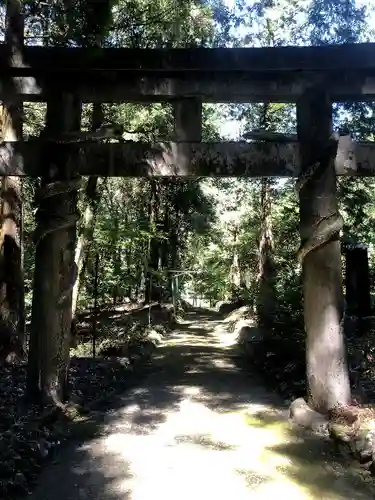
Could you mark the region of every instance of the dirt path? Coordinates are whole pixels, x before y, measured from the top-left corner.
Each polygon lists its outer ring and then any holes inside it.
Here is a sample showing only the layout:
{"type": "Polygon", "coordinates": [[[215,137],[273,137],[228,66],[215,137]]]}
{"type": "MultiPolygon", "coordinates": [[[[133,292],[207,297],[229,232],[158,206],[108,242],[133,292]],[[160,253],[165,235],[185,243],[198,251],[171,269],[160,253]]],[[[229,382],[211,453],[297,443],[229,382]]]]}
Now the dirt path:
{"type": "Polygon", "coordinates": [[[277,397],[267,393],[255,376],[245,373],[236,366],[232,347],[225,344],[216,332],[221,327],[217,317],[197,311],[189,314],[187,319],[158,352],[155,370],[142,385],[121,397],[117,409],[103,416],[103,435],[88,442],[71,445],[60,454],[57,463],[48,467],[42,475],[39,487],[32,496],[32,500],[146,500],[162,498],[166,500],[203,499],[213,498],[217,500],[232,498],[239,500],[280,498],[325,500],[342,499],[374,499],[374,490],[356,471],[333,459],[328,445],[321,439],[298,435],[290,428],[286,418],[287,412],[277,397]]]}

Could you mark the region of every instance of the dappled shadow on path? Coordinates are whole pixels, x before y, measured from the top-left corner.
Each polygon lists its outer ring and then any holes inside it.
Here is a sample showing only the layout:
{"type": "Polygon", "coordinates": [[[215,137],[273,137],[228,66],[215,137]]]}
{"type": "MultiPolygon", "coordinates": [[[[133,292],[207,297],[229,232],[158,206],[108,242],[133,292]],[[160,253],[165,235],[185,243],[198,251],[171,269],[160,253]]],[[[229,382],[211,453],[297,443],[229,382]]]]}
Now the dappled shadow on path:
{"type": "Polygon", "coordinates": [[[286,408],[278,397],[267,392],[255,374],[242,371],[236,362],[234,347],[223,345],[213,331],[220,322],[220,316],[209,311],[190,311],[187,318],[158,350],[154,365],[146,379],[135,389],[114,399],[109,403],[111,411],[97,413],[96,424],[102,434],[87,442],[69,446],[60,456],[59,463],[49,468],[42,477],[40,488],[34,493],[33,500],[125,499],[140,500],[161,497],[165,500],[180,498],[202,498],[213,497],[218,500],[234,496],[236,500],[272,498],[275,494],[293,499],[366,499],[373,498],[373,490],[334,457],[328,444],[320,438],[297,433],[288,423],[286,408]]]}
{"type": "Polygon", "coordinates": [[[298,494],[292,498],[325,499],[356,499],[366,500],[374,497],[375,489],[373,480],[370,474],[348,459],[339,454],[328,437],[323,437],[293,426],[287,421],[266,411],[262,411],[245,417],[249,426],[264,433],[269,433],[274,436],[274,440],[266,445],[263,450],[263,457],[269,457],[275,465],[275,475],[283,478],[287,483],[298,487],[298,494]]]}

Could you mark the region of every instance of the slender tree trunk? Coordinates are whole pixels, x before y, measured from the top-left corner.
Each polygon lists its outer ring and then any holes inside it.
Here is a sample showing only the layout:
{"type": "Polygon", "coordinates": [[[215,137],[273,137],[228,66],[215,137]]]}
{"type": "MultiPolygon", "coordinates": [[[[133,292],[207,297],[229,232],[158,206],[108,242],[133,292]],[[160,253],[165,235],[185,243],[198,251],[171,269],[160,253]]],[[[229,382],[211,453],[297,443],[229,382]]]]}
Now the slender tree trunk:
{"type": "Polygon", "coordinates": [[[148,303],[159,299],[159,295],[157,291],[158,287],[158,279],[156,273],[159,269],[159,256],[160,243],[158,239],[158,231],[160,228],[159,218],[160,210],[159,188],[157,181],[151,179],[151,196],[149,214],[150,227],[152,227],[156,234],[155,234],[150,238],[148,259],[147,260],[147,266],[145,284],[145,302],[148,303]]]}
{"type": "Polygon", "coordinates": [[[121,272],[121,254],[119,246],[119,221],[116,217],[114,221],[115,225],[115,230],[114,234],[115,238],[112,242],[112,256],[113,270],[113,274],[116,278],[116,282],[113,286],[112,294],[113,300],[113,304],[116,305],[119,297],[119,289],[118,278],[121,272]]]}
{"type": "MultiPolygon", "coordinates": [[[[145,261],[144,278],[144,299],[146,304],[150,302],[152,281],[152,276],[149,269],[151,254],[152,236],[148,237],[147,253],[145,261]]],[[[152,225],[153,221],[153,209],[154,187],[154,182],[151,178],[150,183],[150,193],[148,205],[148,231],[151,232],[152,225]]]]}
{"type": "MultiPolygon", "coordinates": [[[[174,277],[175,271],[179,271],[181,265],[180,252],[182,243],[181,230],[181,210],[180,205],[182,198],[184,195],[183,183],[178,180],[169,183],[170,188],[173,189],[174,196],[172,197],[173,217],[169,213],[168,226],[164,227],[168,235],[168,260],[172,273],[169,278],[169,292],[171,297],[176,291],[174,287],[178,282],[174,277]]],[[[169,208],[165,209],[169,211],[169,208]]]]}
{"type": "Polygon", "coordinates": [[[132,300],[134,293],[133,288],[132,288],[134,285],[132,272],[131,261],[131,256],[132,254],[131,247],[127,247],[125,251],[125,258],[127,273],[130,279],[131,276],[133,281],[129,282],[126,292],[127,297],[131,300],[132,300]]]}
{"type": "MultiPolygon", "coordinates": [[[[87,203],[83,219],[82,229],[78,239],[75,255],[75,263],[77,267],[77,278],[73,289],[72,310],[72,317],[76,317],[76,312],[80,286],[84,279],[86,268],[85,264],[87,260],[86,258],[92,244],[98,208],[100,200],[100,195],[98,191],[100,178],[97,176],[91,176],[88,180],[86,188],[86,197],[87,203]]],[[[104,115],[101,103],[95,103],[93,107],[92,120],[92,129],[95,130],[101,126],[104,120],[104,115]]],[[[102,188],[106,181],[105,179],[101,186],[102,188]]]]}
{"type": "MultiPolygon", "coordinates": [[[[265,333],[271,332],[273,328],[276,309],[275,275],[274,254],[274,242],[272,230],[272,181],[268,178],[261,178],[260,208],[260,229],[258,255],[259,255],[257,284],[258,282],[257,307],[257,312],[259,324],[263,329],[265,333]]],[[[269,116],[270,106],[268,103],[263,103],[261,110],[260,122],[259,124],[262,129],[268,129],[271,125],[269,116]]],[[[267,18],[267,29],[268,45],[275,45],[272,22],[267,18]]]]}
{"type": "Polygon", "coordinates": [[[258,301],[257,308],[259,324],[263,327],[266,332],[270,332],[273,328],[276,309],[275,286],[274,246],[274,242],[272,230],[272,222],[271,211],[272,207],[271,192],[271,180],[264,177],[261,181],[261,228],[259,242],[259,261],[258,284],[258,301]]]}
{"type": "Polygon", "coordinates": [[[169,208],[165,202],[164,212],[163,235],[166,239],[163,240],[161,246],[161,268],[165,270],[168,269],[170,249],[170,242],[168,237],[170,227],[169,208]]]}
{"type": "Polygon", "coordinates": [[[178,238],[175,228],[170,232],[168,240],[169,242],[169,260],[171,268],[171,272],[169,275],[169,292],[172,297],[174,287],[174,277],[175,271],[178,271],[180,266],[179,260],[178,249],[178,238]]]}
{"type": "Polygon", "coordinates": [[[242,279],[241,281],[241,272],[239,263],[238,246],[238,238],[239,230],[236,224],[232,230],[232,236],[233,240],[232,244],[233,248],[232,257],[232,264],[230,270],[230,278],[232,299],[238,298],[240,291],[242,279]]]}

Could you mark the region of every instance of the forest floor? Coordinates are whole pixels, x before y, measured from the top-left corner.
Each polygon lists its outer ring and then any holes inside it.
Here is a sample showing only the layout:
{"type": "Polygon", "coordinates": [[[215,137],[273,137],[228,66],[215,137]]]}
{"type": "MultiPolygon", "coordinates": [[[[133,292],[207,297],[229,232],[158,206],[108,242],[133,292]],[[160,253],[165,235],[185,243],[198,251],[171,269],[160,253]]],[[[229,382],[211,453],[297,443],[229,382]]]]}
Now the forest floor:
{"type": "Polygon", "coordinates": [[[115,308],[103,308],[97,316],[97,356],[92,358],[92,318],[89,312],[83,316],[79,326],[79,347],[72,352],[69,373],[72,403],[63,408],[53,407],[42,408],[37,404],[33,404],[26,398],[27,360],[1,365],[0,371],[0,499],[11,500],[29,493],[37,481],[41,471],[59,452],[61,445],[77,433],[91,435],[97,426],[90,418],[107,407],[113,394],[121,392],[139,383],[142,377],[146,377],[150,367],[149,360],[149,350],[142,350],[147,336],[147,327],[150,313],[155,337],[161,337],[169,331],[174,321],[172,311],[168,304],[162,306],[157,304],[145,307],[139,304],[124,304],[115,308]],[[113,343],[114,339],[118,340],[116,355],[101,355],[99,351],[103,341],[113,343]],[[134,340],[135,344],[130,352],[125,349],[130,336],[134,340]]]}
{"type": "Polygon", "coordinates": [[[150,374],[134,388],[114,397],[110,403],[111,410],[96,413],[97,431],[93,437],[70,442],[57,457],[56,462],[46,467],[32,496],[31,500],[112,500],[162,498],[166,500],[200,498],[268,499],[277,496],[292,499],[373,499],[375,492],[372,481],[351,464],[333,453],[331,444],[320,437],[309,435],[298,431],[289,424],[287,409],[280,398],[266,389],[256,374],[244,370],[234,348],[219,334],[222,317],[212,312],[192,310],[158,348],[150,374]]]}

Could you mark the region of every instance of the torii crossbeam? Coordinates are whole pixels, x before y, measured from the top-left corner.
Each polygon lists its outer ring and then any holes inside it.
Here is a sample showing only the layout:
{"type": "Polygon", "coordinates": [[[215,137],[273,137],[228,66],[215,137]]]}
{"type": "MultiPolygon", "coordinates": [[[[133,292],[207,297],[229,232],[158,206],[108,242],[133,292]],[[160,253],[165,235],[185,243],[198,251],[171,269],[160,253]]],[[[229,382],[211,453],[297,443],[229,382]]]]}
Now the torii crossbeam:
{"type": "MultiPolygon", "coordinates": [[[[144,102],[169,101],[189,97],[198,97],[205,102],[295,102],[310,88],[323,84],[333,101],[360,100],[373,100],[375,96],[375,44],[367,43],[312,47],[232,48],[206,49],[202,48],[174,49],[123,49],[36,47],[25,47],[23,51],[22,64],[17,67],[11,66],[9,47],[0,43],[0,81],[16,77],[24,77],[19,92],[26,100],[45,100],[53,88],[63,88],[68,92],[73,92],[83,102],[144,102]]],[[[0,97],[4,97],[5,85],[0,87],[0,97]]]]}

